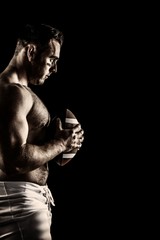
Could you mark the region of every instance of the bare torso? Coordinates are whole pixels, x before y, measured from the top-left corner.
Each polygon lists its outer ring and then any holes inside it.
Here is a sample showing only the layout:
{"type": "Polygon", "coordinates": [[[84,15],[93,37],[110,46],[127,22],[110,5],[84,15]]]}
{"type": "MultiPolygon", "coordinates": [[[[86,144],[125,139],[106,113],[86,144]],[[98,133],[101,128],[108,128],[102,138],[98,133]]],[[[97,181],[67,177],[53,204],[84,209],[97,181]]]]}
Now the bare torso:
{"type": "MultiPolygon", "coordinates": [[[[38,97],[36,94],[34,94],[30,88],[23,86],[25,92],[26,90],[32,97],[33,101],[33,105],[27,116],[28,128],[28,132],[27,143],[34,144],[39,144],[43,143],[45,134],[45,130],[48,125],[49,125],[50,121],[50,116],[46,108],[42,102],[38,97]]],[[[2,153],[3,151],[2,146],[3,140],[0,133],[0,181],[27,181],[39,184],[40,185],[45,185],[47,180],[48,174],[48,165],[46,164],[34,170],[24,174],[19,174],[11,176],[5,173],[4,162],[3,154],[2,153]]],[[[6,93],[3,88],[5,88],[0,84],[0,93],[1,97],[0,102],[0,118],[3,111],[5,111],[3,101],[6,101],[4,100],[10,96],[6,96],[6,93]]],[[[3,130],[3,123],[0,119],[0,132],[2,128],[3,130]]]]}

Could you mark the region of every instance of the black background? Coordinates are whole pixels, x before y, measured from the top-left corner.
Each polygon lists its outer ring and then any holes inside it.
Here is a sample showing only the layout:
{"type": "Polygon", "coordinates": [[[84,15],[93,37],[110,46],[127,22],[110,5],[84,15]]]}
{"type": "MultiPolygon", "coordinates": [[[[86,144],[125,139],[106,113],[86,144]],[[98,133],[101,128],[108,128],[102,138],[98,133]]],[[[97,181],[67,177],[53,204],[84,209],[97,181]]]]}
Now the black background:
{"type": "MultiPolygon", "coordinates": [[[[13,6],[14,11],[0,22],[1,35],[0,40],[0,71],[2,71],[12,56],[15,47],[16,35],[20,27],[25,23],[32,23],[39,22],[49,24],[58,28],[64,32],[64,43],[62,47],[60,59],[58,63],[58,70],[57,74],[50,77],[43,86],[33,87],[33,89],[44,102],[52,115],[59,109],[66,107],[72,110],[84,129],[85,135],[85,139],[81,149],[70,163],[63,167],[60,167],[52,162],[50,162],[50,172],[48,183],[55,200],[56,207],[53,208],[53,214],[52,233],[55,240],[77,239],[92,239],[93,237],[100,240],[110,236],[115,237],[119,236],[123,237],[127,235],[128,230],[133,227],[130,221],[133,215],[134,206],[130,206],[131,199],[135,197],[131,192],[132,180],[130,181],[132,173],[134,154],[132,143],[128,141],[134,130],[134,125],[130,120],[134,118],[134,114],[130,112],[132,108],[132,87],[134,88],[134,73],[131,66],[130,56],[134,50],[135,44],[131,46],[134,36],[129,31],[132,27],[132,23],[126,20],[130,18],[119,11],[119,6],[102,6],[100,2],[95,4],[75,3],[59,3],[51,2],[40,4],[34,6],[29,2],[25,2],[20,8],[13,6]]],[[[133,236],[132,231],[128,234],[133,236]]]]}

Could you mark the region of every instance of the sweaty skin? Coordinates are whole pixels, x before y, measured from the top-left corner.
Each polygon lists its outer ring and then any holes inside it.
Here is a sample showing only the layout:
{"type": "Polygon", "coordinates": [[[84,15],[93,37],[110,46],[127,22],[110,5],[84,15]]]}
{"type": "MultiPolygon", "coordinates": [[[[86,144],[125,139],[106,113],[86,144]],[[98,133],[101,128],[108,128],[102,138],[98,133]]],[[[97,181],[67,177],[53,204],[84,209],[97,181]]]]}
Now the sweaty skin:
{"type": "Polygon", "coordinates": [[[28,83],[35,84],[43,84],[50,74],[57,71],[57,60],[59,59],[60,49],[59,43],[54,40],[51,40],[48,48],[44,49],[44,51],[36,55],[36,45],[31,44],[22,49],[19,53],[14,55],[6,69],[0,74],[0,181],[27,181],[39,184],[40,185],[45,185],[48,177],[48,162],[54,159],[60,153],[69,151],[75,148],[80,148],[83,140],[83,131],[79,124],[72,129],[63,129],[59,118],[56,123],[56,131],[52,134],[52,123],[49,112],[37,95],[28,87],[28,83]]]}

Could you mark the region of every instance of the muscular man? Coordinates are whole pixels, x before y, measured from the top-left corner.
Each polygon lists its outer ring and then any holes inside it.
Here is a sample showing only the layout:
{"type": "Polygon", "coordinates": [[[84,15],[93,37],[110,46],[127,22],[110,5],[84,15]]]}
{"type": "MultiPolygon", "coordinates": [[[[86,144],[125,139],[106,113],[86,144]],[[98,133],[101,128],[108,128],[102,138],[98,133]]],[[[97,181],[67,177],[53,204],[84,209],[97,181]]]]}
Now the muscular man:
{"type": "MultiPolygon", "coordinates": [[[[51,216],[51,212],[50,203],[54,204],[51,193],[47,186],[48,168],[48,161],[55,161],[59,164],[56,157],[63,152],[68,152],[76,148],[80,149],[84,138],[82,127],[78,124],[72,129],[63,129],[59,117],[55,121],[51,121],[49,113],[43,103],[31,89],[29,84],[39,85],[43,84],[50,75],[57,72],[57,62],[60,56],[60,52],[63,41],[63,34],[58,30],[50,26],[43,24],[37,25],[26,25],[19,34],[14,54],[8,65],[0,75],[0,239],[15,240],[23,239],[30,240],[48,240],[52,239],[50,234],[51,216]],[[55,129],[53,132],[53,124],[55,129]]],[[[67,162],[62,162],[63,166],[67,162]]]]}

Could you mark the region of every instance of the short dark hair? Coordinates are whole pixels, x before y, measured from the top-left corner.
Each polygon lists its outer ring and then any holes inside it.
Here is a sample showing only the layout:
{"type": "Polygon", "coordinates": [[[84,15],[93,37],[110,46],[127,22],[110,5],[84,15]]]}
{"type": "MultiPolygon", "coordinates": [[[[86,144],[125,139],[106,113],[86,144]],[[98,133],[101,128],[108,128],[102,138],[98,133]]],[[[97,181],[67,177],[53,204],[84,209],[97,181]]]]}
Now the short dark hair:
{"type": "Polygon", "coordinates": [[[26,24],[19,33],[18,36],[18,41],[20,41],[22,45],[24,45],[30,43],[34,43],[44,45],[48,43],[50,39],[54,39],[59,42],[60,45],[62,45],[64,37],[62,32],[59,30],[58,29],[46,24],[26,24]]]}

